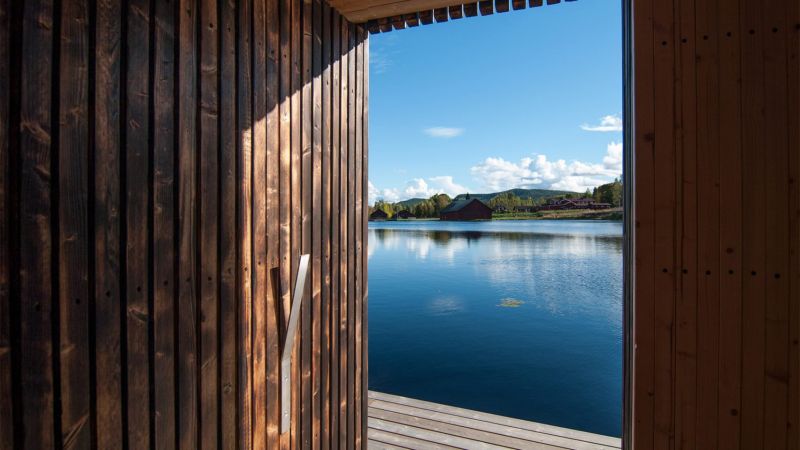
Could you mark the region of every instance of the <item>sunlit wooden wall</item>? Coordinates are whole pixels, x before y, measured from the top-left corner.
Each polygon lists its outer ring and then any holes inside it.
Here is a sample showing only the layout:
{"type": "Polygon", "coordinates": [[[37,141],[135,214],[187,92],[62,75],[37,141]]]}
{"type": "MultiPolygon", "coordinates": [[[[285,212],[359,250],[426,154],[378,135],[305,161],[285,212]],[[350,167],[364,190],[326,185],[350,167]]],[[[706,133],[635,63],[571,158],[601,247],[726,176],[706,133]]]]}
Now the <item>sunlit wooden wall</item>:
{"type": "Polygon", "coordinates": [[[695,448],[700,449],[800,449],[800,349],[800,114],[800,3],[796,0],[633,0],[633,56],[635,236],[634,342],[632,440],[635,449],[695,448]]]}
{"type": "Polygon", "coordinates": [[[0,351],[0,449],[99,448],[359,448],[365,444],[366,402],[366,247],[368,40],[364,28],[350,23],[320,0],[102,0],[0,0],[0,351]],[[311,253],[312,270],[295,352],[292,432],[279,435],[279,351],[298,262],[301,253],[311,253]]]}

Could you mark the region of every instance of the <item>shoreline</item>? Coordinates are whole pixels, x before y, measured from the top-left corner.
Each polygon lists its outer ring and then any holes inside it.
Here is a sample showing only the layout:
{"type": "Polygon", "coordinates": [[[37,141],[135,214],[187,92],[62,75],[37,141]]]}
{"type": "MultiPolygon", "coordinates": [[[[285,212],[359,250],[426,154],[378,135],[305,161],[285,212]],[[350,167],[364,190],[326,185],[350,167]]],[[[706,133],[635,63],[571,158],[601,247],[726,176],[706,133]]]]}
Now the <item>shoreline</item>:
{"type": "MultiPolygon", "coordinates": [[[[542,211],[530,213],[515,213],[493,214],[492,219],[483,221],[525,220],[586,220],[623,221],[623,212],[622,208],[612,208],[604,210],[556,210],[542,211]]],[[[369,223],[390,222],[421,222],[440,221],[440,218],[415,218],[413,219],[385,220],[371,221],[369,223]]],[[[476,222],[474,221],[451,221],[454,222],[476,222]]]]}

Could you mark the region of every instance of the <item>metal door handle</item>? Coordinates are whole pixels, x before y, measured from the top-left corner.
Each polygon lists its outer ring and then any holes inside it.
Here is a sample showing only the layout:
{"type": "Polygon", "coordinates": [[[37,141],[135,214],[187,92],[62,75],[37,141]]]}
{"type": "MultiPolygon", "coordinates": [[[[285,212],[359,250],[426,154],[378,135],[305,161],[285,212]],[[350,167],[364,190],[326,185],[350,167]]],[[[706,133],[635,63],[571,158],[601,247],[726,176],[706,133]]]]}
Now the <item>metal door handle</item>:
{"type": "Polygon", "coordinates": [[[305,285],[308,275],[308,266],[310,255],[304,253],[300,258],[294,292],[291,302],[291,307],[281,358],[281,434],[290,430],[291,422],[291,375],[292,353],[300,313],[300,309],[305,290],[305,285]]]}

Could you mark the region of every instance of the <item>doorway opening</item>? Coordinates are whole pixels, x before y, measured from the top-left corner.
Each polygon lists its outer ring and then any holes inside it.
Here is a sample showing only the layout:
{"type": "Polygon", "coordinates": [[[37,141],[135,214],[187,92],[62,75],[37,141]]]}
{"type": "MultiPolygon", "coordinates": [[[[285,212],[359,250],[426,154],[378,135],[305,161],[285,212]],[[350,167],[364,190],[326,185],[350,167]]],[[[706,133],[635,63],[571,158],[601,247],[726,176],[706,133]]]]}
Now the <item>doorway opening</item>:
{"type": "Polygon", "coordinates": [[[371,39],[369,287],[370,297],[370,390],[621,439],[624,433],[628,318],[628,274],[630,185],[628,175],[625,78],[624,4],[573,2],[565,4],[372,35],[371,39]]]}

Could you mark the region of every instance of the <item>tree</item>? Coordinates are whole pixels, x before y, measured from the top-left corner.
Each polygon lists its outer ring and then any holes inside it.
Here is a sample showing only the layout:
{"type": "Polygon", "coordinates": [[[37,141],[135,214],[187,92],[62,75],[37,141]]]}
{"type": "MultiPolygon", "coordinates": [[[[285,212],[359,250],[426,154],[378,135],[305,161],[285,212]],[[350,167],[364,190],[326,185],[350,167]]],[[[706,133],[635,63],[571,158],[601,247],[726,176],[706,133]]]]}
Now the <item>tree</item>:
{"type": "Polygon", "coordinates": [[[617,207],[622,205],[622,201],[623,187],[622,183],[619,179],[615,179],[612,183],[602,185],[595,188],[592,196],[596,202],[603,203],[607,203],[617,207]]]}

